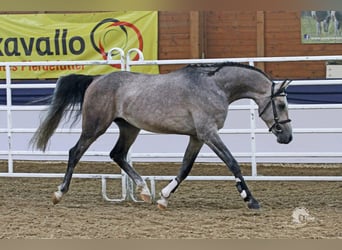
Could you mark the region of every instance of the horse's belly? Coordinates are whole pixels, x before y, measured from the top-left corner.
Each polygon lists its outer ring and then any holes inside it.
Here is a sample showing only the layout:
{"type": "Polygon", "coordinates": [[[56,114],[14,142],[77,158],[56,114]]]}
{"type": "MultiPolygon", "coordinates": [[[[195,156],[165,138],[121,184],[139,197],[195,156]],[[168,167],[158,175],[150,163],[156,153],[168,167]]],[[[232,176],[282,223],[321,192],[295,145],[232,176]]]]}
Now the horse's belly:
{"type": "Polygon", "coordinates": [[[193,123],[190,119],[186,118],[182,119],[178,117],[177,118],[167,117],[158,117],[154,119],[148,119],[145,117],[140,118],[142,119],[129,119],[132,124],[137,127],[144,130],[156,133],[177,134],[188,134],[190,135],[195,134],[195,129],[193,123]]]}

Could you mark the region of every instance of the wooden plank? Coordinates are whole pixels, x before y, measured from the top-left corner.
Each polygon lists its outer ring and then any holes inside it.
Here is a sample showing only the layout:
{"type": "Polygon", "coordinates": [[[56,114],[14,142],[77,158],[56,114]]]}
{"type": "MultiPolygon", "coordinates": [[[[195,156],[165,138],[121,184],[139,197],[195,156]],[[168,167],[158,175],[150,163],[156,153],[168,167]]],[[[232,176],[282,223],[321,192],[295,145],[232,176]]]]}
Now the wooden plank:
{"type": "Polygon", "coordinates": [[[211,58],[218,57],[216,58],[233,57],[256,56],[256,11],[250,11],[244,12],[240,11],[210,11],[206,13],[206,21],[205,25],[206,31],[206,57],[211,58]]]}
{"type": "Polygon", "coordinates": [[[266,63],[267,72],[274,78],[283,79],[287,78],[290,79],[316,79],[325,77],[325,62],[277,62],[279,63],[273,62],[275,63],[266,63]]]}
{"type": "MultiPolygon", "coordinates": [[[[256,51],[257,57],[264,57],[265,55],[265,27],[264,29],[265,24],[264,11],[257,11],[257,21],[256,34],[256,51]]],[[[262,70],[265,70],[265,64],[261,62],[262,63],[257,63],[257,65],[256,66],[262,70]]]]}
{"type": "Polygon", "coordinates": [[[199,11],[190,11],[190,57],[193,58],[200,58],[200,15],[199,11]]]}
{"type": "MultiPolygon", "coordinates": [[[[159,11],[159,21],[158,48],[158,59],[171,59],[190,58],[189,48],[190,44],[189,35],[189,11],[159,11]]],[[[163,73],[168,72],[175,68],[171,65],[166,65],[164,66],[160,66],[160,72],[163,73]]]]}

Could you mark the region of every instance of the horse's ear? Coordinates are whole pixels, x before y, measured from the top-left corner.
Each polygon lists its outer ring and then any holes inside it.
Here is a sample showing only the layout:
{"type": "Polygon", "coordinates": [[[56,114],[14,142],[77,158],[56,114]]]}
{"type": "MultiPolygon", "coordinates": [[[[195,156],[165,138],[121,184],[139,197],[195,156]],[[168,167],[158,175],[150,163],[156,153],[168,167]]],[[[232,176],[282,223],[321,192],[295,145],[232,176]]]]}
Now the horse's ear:
{"type": "Polygon", "coordinates": [[[280,89],[285,90],[289,85],[292,81],[293,80],[289,80],[287,79],[283,81],[281,85],[280,89]]]}
{"type": "Polygon", "coordinates": [[[282,94],[285,93],[286,89],[288,86],[292,81],[291,80],[287,80],[287,79],[283,81],[280,85],[280,87],[277,83],[277,86],[279,86],[275,92],[273,92],[273,96],[277,96],[282,94]]]}

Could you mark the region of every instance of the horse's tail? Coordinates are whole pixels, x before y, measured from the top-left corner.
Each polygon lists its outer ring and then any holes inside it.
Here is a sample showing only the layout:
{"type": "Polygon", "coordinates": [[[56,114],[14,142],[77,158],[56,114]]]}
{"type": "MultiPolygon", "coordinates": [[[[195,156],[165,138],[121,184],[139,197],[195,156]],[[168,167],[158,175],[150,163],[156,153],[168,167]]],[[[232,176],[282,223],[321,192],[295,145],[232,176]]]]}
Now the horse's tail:
{"type": "Polygon", "coordinates": [[[91,83],[94,79],[95,76],[74,74],[70,74],[59,78],[56,84],[56,87],[53,94],[50,99],[50,105],[47,111],[46,117],[42,121],[40,125],[31,139],[30,143],[38,149],[45,151],[48,142],[50,138],[56,129],[62,118],[66,114],[69,109],[76,112],[74,118],[74,123],[80,115],[82,111],[82,106],[84,97],[86,90],[91,83]],[[76,104],[80,106],[80,109],[75,109],[76,104]]]}

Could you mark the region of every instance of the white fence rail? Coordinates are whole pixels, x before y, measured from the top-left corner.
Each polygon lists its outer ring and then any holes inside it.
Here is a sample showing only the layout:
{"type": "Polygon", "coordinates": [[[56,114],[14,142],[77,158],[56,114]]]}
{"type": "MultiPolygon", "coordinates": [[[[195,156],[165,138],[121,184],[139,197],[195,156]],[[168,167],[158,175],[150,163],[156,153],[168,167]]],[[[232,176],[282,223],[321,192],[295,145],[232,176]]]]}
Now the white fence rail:
{"type": "MultiPolygon", "coordinates": [[[[267,128],[256,118],[257,107],[253,101],[231,104],[230,113],[242,113],[243,119],[247,120],[242,128],[239,123],[235,128],[225,127],[220,131],[221,136],[235,137],[245,136],[249,142],[249,149],[242,152],[238,150],[232,150],[234,155],[241,160],[251,162],[252,168],[252,176],[246,176],[246,180],[291,181],[309,180],[324,181],[342,181],[342,176],[260,176],[257,172],[257,161],[265,161],[278,159],[294,159],[299,162],[310,162],[314,159],[321,159],[328,162],[342,163],[342,104],[290,105],[290,115],[293,121],[293,135],[306,136],[296,148],[292,149],[291,145],[278,148],[272,145],[270,150],[259,150],[259,140],[266,144],[275,139],[269,133],[267,128]],[[323,143],[332,144],[328,150],[301,150],[312,146],[313,142],[322,143],[321,138],[330,137],[323,143]],[[310,120],[309,124],[296,124],[296,119],[293,114],[299,118],[308,115],[310,119],[303,119],[306,121],[310,120]],[[328,114],[328,116],[312,118],[319,111],[324,111],[318,114],[328,114]],[[313,139],[320,134],[319,140],[313,139]],[[305,141],[309,135],[310,140],[305,141]],[[257,136],[262,136],[261,140],[257,136]]],[[[13,89],[34,88],[54,88],[56,84],[12,84],[11,77],[11,66],[65,65],[88,65],[121,64],[122,69],[129,70],[133,67],[145,65],[187,64],[192,63],[198,64],[223,62],[227,61],[246,62],[252,65],[257,62],[321,61],[342,60],[342,56],[278,57],[246,58],[196,59],[188,60],[144,60],[141,52],[134,49],[128,52],[126,57],[121,49],[113,48],[121,53],[121,60],[112,60],[111,56],[108,61],[75,61],[41,62],[0,62],[0,66],[4,66],[6,70],[6,84],[0,85],[0,89],[6,89],[7,99],[7,106],[0,106],[0,111],[7,114],[0,117],[0,136],[2,146],[7,138],[7,149],[0,148],[0,159],[7,159],[8,165],[8,172],[0,173],[0,177],[27,177],[60,178],[62,173],[51,174],[37,173],[14,173],[13,168],[13,159],[43,159],[61,157],[65,160],[68,153],[65,143],[63,149],[52,149],[44,153],[25,148],[21,150],[14,146],[14,136],[23,136],[21,143],[25,144],[34,132],[36,127],[14,126],[13,111],[22,114],[29,112],[39,112],[45,109],[45,106],[13,106],[11,97],[13,89]],[[140,53],[140,61],[130,61],[130,53],[140,53]],[[6,123],[1,121],[5,117],[6,123]]],[[[116,175],[94,174],[75,174],[74,178],[102,178],[102,191],[104,199],[118,201],[130,197],[134,200],[132,185],[124,173],[116,175]],[[108,178],[122,180],[122,197],[118,199],[108,199],[106,192],[106,182],[108,178]]],[[[145,161],[153,159],[162,161],[166,160],[179,161],[184,153],[171,150],[167,153],[163,152],[137,152],[133,149],[130,159],[145,161]]],[[[290,85],[314,85],[337,84],[342,85],[342,79],[328,79],[324,80],[295,80],[290,85]]],[[[71,138],[76,138],[80,132],[80,128],[57,128],[56,137],[66,135],[71,138]]],[[[110,148],[101,145],[98,149],[88,151],[84,157],[107,157],[110,148]]],[[[212,176],[189,176],[186,180],[230,180],[232,177],[212,176]]],[[[159,180],[169,180],[174,176],[144,176],[144,178],[151,181],[152,192],[154,195],[154,181],[159,180]]],[[[199,153],[198,159],[218,161],[216,155],[209,151],[199,153]]],[[[118,128],[112,127],[105,134],[118,136],[118,128]]],[[[157,135],[142,130],[141,135],[147,141],[146,137],[157,135]]],[[[71,139],[71,146],[76,140],[71,139]]],[[[227,142],[228,148],[231,143],[227,142]]],[[[228,122],[232,121],[228,117],[228,122]]]]}

